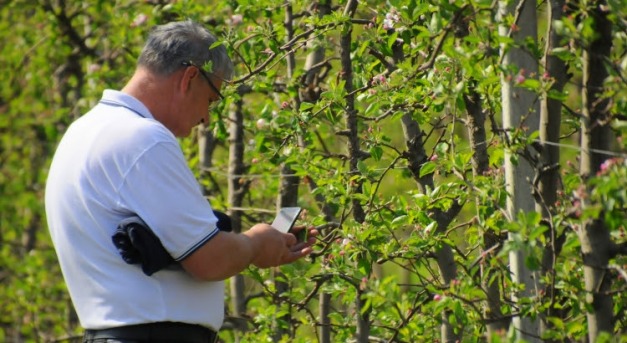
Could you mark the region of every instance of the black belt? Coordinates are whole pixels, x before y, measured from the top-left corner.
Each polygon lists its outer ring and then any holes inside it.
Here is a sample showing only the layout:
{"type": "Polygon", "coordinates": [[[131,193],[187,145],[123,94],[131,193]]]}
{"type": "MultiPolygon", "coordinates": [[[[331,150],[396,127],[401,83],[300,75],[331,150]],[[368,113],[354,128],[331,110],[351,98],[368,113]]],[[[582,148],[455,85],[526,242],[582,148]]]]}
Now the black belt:
{"type": "Polygon", "coordinates": [[[84,340],[102,339],[124,339],[137,340],[151,342],[211,343],[214,343],[217,338],[217,333],[203,326],[176,322],[157,322],[151,323],[125,326],[105,329],[96,329],[98,330],[89,329],[85,331],[84,340]]]}

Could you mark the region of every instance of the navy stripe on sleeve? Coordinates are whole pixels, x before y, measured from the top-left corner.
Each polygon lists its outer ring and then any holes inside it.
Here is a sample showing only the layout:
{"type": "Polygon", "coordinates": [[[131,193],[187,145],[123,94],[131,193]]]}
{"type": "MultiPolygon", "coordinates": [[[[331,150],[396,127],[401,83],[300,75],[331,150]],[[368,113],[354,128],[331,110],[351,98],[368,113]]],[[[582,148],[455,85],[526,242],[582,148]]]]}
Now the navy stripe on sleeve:
{"type": "Polygon", "coordinates": [[[220,231],[217,227],[215,229],[201,240],[198,242],[187,251],[183,254],[177,258],[175,258],[175,261],[179,262],[181,261],[190,255],[198,249],[204,244],[210,240],[217,235],[220,231]]]}

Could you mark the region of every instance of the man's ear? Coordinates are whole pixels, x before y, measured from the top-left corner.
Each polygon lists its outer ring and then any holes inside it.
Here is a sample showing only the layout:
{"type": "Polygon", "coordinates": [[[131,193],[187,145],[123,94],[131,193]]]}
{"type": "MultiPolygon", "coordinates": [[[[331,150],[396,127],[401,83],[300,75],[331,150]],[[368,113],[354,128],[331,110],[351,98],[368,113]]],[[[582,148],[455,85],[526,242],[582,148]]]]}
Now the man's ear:
{"type": "Polygon", "coordinates": [[[184,93],[188,92],[191,87],[191,84],[194,78],[198,77],[199,72],[197,68],[191,67],[186,67],[183,71],[183,72],[179,81],[179,86],[180,90],[184,93]]]}

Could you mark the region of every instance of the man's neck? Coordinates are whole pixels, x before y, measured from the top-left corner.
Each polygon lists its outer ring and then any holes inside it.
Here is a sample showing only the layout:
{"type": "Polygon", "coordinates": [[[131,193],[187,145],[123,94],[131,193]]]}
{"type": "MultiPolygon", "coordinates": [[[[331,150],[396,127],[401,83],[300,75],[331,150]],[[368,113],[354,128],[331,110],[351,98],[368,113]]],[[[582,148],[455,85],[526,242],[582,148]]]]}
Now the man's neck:
{"type": "Polygon", "coordinates": [[[155,75],[147,70],[142,68],[138,68],[130,80],[121,91],[134,97],[144,104],[148,109],[156,120],[162,123],[167,127],[171,110],[173,90],[172,89],[175,85],[166,77],[155,75]]]}

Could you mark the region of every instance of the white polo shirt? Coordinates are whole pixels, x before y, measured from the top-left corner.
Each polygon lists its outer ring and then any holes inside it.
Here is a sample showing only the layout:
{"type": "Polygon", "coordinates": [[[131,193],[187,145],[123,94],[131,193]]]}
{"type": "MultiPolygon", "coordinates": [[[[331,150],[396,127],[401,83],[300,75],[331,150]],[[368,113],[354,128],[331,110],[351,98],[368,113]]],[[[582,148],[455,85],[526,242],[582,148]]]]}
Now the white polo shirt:
{"type": "Polygon", "coordinates": [[[113,243],[111,238],[120,220],[136,214],[148,224],[174,259],[181,260],[218,233],[215,217],[184,157],[179,144],[173,134],[153,117],[145,106],[132,96],[114,90],[105,90],[100,103],[69,126],[59,145],[51,165],[46,186],[45,205],[49,229],[67,286],[82,326],[87,329],[97,329],[157,321],[172,321],[203,325],[217,331],[222,324],[224,313],[224,282],[200,282],[181,269],[163,270],[147,277],[138,265],[130,265],[124,262],[113,243]]]}

